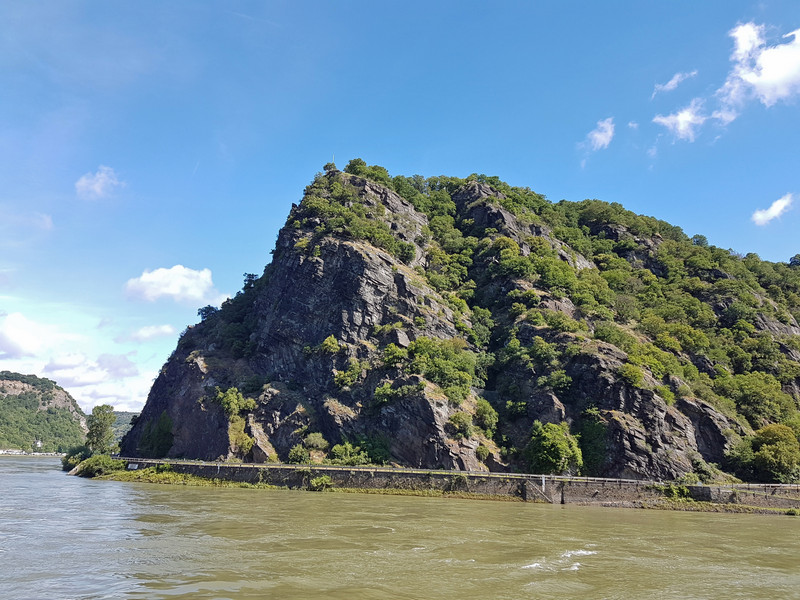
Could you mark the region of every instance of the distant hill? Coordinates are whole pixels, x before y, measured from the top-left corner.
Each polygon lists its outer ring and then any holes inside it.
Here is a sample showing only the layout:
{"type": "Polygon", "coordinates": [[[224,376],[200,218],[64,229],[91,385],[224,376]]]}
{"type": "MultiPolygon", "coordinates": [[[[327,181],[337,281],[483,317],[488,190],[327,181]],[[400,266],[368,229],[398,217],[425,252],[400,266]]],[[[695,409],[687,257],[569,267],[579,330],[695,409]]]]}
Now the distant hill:
{"type": "Polygon", "coordinates": [[[138,415],[140,413],[130,412],[114,411],[115,421],[112,426],[115,443],[119,443],[124,435],[132,428],[131,422],[132,418],[138,415]]]}
{"type": "Polygon", "coordinates": [[[86,423],[86,416],[72,396],[51,380],[7,371],[0,371],[0,449],[14,449],[43,452],[62,452],[73,446],[83,444],[87,430],[86,423]]]}

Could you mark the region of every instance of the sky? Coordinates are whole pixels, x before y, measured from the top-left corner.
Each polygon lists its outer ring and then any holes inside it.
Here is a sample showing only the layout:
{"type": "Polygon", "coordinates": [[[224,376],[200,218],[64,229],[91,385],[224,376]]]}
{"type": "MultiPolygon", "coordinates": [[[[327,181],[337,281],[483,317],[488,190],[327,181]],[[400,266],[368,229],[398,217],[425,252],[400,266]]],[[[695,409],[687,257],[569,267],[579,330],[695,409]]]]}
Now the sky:
{"type": "Polygon", "coordinates": [[[0,368],[50,378],[69,391],[86,412],[103,403],[121,410],[140,410],[155,377],[201,306],[219,304],[242,287],[244,273],[261,274],[289,210],[324,164],[334,160],[341,169],[355,157],[386,167],[392,175],[496,175],[513,185],[527,186],[554,201],[598,198],[681,226],[688,235],[703,234],[716,246],[782,263],[800,251],[800,4],[796,0],[628,2],[616,1],[344,1],[104,2],[4,0],[0,5],[0,368]]]}

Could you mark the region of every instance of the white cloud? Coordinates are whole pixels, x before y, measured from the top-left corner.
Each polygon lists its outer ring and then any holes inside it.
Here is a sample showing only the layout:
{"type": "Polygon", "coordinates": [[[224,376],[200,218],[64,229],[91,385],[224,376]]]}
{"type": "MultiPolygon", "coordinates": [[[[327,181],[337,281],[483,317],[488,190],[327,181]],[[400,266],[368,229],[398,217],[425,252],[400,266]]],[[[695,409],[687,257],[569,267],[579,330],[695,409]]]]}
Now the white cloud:
{"type": "Polygon", "coordinates": [[[136,364],[129,359],[127,355],[111,354],[100,354],[97,359],[97,366],[107,372],[110,378],[115,379],[133,377],[139,374],[136,364]]]}
{"type": "Polygon", "coordinates": [[[44,213],[21,213],[0,205],[0,247],[19,247],[34,243],[44,235],[53,230],[54,226],[52,216],[44,213]]]}
{"type": "Polygon", "coordinates": [[[639,128],[639,123],[634,121],[630,121],[627,126],[631,129],[636,130],[639,128]]]}
{"type": "Polygon", "coordinates": [[[612,140],[613,139],[615,127],[613,121],[613,117],[608,118],[597,122],[597,127],[587,135],[586,142],[590,147],[592,151],[595,151],[607,148],[612,140]]]}
{"type": "Polygon", "coordinates": [[[142,342],[150,340],[155,338],[173,335],[176,333],[176,329],[172,326],[167,324],[168,325],[157,325],[145,326],[135,331],[127,338],[133,341],[142,342]]]}
{"type": "MultiPolygon", "coordinates": [[[[86,412],[98,404],[111,404],[119,410],[129,409],[140,410],[163,359],[170,350],[170,342],[154,341],[151,346],[161,348],[143,356],[132,350],[125,353],[117,353],[108,333],[95,336],[97,330],[91,325],[97,317],[80,313],[57,311],[47,316],[50,320],[57,321],[59,325],[40,320],[36,314],[0,310],[0,369],[33,374],[52,379],[69,391],[86,412]]],[[[9,296],[0,296],[1,301],[9,296]]]]}
{"type": "Polygon", "coordinates": [[[754,223],[760,226],[768,224],[769,222],[778,217],[788,210],[792,203],[793,197],[791,193],[785,195],[772,203],[769,208],[766,209],[756,210],[751,217],[754,223]]]}
{"type": "Polygon", "coordinates": [[[698,128],[709,118],[701,114],[703,107],[703,101],[696,97],[687,107],[675,113],[666,116],[658,115],[653,118],[653,122],[661,125],[667,128],[677,138],[694,142],[698,128]]]}
{"type": "Polygon", "coordinates": [[[651,99],[655,98],[658,93],[675,90],[678,86],[682,82],[697,75],[698,71],[695,70],[687,73],[676,73],[666,84],[656,84],[652,94],[651,99]]]}
{"type": "Polygon", "coordinates": [[[51,358],[43,368],[42,372],[63,387],[81,388],[121,379],[138,376],[139,371],[135,363],[130,360],[127,355],[105,354],[99,355],[96,360],[92,360],[80,353],[72,353],[51,358]]]}
{"type": "Polygon", "coordinates": [[[88,173],[81,176],[75,184],[75,189],[78,196],[83,199],[94,200],[107,198],[117,189],[124,186],[124,182],[120,181],[112,168],[101,165],[95,173],[88,173]]]}
{"type": "Polygon", "coordinates": [[[734,49],[731,55],[733,67],[722,87],[717,92],[717,96],[722,100],[723,108],[720,112],[724,124],[728,123],[737,117],[739,109],[751,98],[755,97],[768,108],[781,100],[785,101],[800,94],[800,30],[793,31],[783,36],[784,40],[791,38],[789,42],[768,46],[765,39],[766,27],[751,22],[739,25],[728,33],[734,40],[734,49]]]}
{"type": "Polygon", "coordinates": [[[25,356],[34,356],[45,347],[45,340],[52,340],[56,335],[54,328],[32,321],[19,312],[15,312],[4,316],[0,326],[0,358],[19,358],[25,356]]]}
{"type": "Polygon", "coordinates": [[[227,297],[219,293],[214,287],[210,269],[194,270],[178,264],[170,268],[159,268],[152,271],[145,270],[140,277],[130,279],[126,284],[126,291],[129,297],[142,299],[151,302],[163,297],[171,298],[176,301],[194,305],[207,304],[219,304],[227,297]]]}

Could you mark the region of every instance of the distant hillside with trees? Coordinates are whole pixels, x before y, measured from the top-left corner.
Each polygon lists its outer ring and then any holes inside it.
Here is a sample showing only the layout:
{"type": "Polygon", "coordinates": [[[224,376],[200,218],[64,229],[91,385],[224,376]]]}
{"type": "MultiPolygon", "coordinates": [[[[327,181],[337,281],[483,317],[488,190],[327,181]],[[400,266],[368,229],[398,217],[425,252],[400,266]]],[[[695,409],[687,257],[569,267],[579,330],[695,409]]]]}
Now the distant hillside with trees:
{"type": "Polygon", "coordinates": [[[11,449],[41,452],[65,452],[71,447],[83,444],[87,430],[86,416],[72,396],[51,380],[7,371],[0,371],[0,449],[11,449]]]}

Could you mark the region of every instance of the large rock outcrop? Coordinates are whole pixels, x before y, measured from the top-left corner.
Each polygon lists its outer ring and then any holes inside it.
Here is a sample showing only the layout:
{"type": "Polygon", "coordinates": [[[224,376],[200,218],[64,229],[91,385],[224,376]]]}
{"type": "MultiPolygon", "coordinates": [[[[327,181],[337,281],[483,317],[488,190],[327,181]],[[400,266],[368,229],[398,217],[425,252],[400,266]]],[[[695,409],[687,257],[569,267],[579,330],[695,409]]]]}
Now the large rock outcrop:
{"type": "MultiPolygon", "coordinates": [[[[140,417],[122,443],[122,453],[131,456],[154,454],[200,459],[289,460],[291,451],[305,444],[317,459],[339,443],[335,459],[347,463],[346,445],[403,466],[476,470],[526,470],[525,454],[533,422],[566,423],[581,436],[585,455],[592,451],[591,474],[635,478],[675,479],[691,473],[700,464],[722,462],[734,439],[751,431],[745,421],[727,416],[694,395],[680,378],[655,377],[646,363],[629,364],[634,359],[617,346],[590,337],[595,323],[609,318],[576,305],[559,287],[542,283],[565,264],[577,278],[583,270],[599,281],[598,266],[557,237],[550,226],[515,214],[504,195],[485,183],[469,180],[450,192],[452,203],[440,211],[424,210],[385,185],[331,168],[308,188],[303,202],[293,207],[262,277],[248,277],[243,290],[218,310],[207,309],[201,322],[188,328],[155,382],[140,417]],[[232,387],[255,402],[241,410],[223,406],[221,394],[232,387]],[[539,276],[514,265],[515,251],[522,261],[542,257],[539,276]],[[447,281],[460,281],[452,292],[447,281]]],[[[661,236],[631,236],[620,226],[604,225],[593,232],[617,247],[620,258],[656,277],[661,236]]],[[[716,368],[703,353],[679,355],[684,364],[708,364],[710,374],[716,368]]],[[[786,334],[789,328],[769,327],[762,317],[760,329],[786,334]]],[[[629,336],[650,343],[644,334],[632,332],[629,336]]]]}

